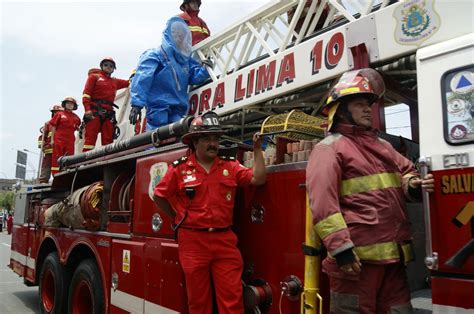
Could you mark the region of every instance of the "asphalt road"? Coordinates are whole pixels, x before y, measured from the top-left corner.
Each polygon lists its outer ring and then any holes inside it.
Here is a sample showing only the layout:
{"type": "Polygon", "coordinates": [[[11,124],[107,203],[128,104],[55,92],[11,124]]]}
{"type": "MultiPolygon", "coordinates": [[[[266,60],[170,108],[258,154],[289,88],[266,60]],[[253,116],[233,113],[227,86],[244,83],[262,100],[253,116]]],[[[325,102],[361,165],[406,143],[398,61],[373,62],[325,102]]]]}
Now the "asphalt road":
{"type": "Polygon", "coordinates": [[[11,236],[6,233],[4,228],[2,233],[0,231],[0,313],[4,314],[35,313],[40,313],[39,308],[38,287],[28,287],[23,284],[23,278],[14,273],[8,266],[10,259],[10,254],[11,236]]]}

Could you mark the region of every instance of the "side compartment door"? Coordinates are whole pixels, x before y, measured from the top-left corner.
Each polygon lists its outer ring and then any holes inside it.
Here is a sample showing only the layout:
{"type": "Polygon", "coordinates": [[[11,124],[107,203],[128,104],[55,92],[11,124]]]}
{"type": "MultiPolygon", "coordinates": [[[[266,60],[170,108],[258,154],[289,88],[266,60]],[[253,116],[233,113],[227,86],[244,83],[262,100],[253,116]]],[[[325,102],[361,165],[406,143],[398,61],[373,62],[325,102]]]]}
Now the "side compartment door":
{"type": "Polygon", "coordinates": [[[417,56],[420,132],[420,156],[428,158],[429,169],[435,177],[435,191],[431,196],[424,199],[425,205],[429,210],[425,216],[425,223],[430,219],[431,234],[427,229],[427,247],[428,255],[432,245],[433,256],[427,256],[437,262],[432,270],[432,289],[433,311],[437,313],[443,313],[462,308],[474,308],[474,300],[471,295],[474,290],[474,81],[474,34],[473,33],[418,50],[417,56]]]}
{"type": "Polygon", "coordinates": [[[12,235],[11,249],[10,266],[14,272],[21,276],[25,276],[26,270],[28,251],[28,235],[29,229],[27,221],[28,219],[29,196],[25,193],[17,193],[15,201],[15,211],[12,235]]]}
{"type": "Polygon", "coordinates": [[[127,312],[134,313],[144,313],[144,270],[145,266],[144,261],[144,242],[115,239],[112,242],[112,269],[111,273],[110,310],[111,313],[123,313],[127,312]]]}
{"type": "Polygon", "coordinates": [[[166,314],[179,313],[187,313],[187,302],[184,275],[179,262],[178,251],[178,245],[174,240],[162,239],[149,239],[145,249],[146,255],[145,262],[146,266],[145,271],[145,285],[146,289],[145,298],[145,313],[162,313],[166,314]]]}

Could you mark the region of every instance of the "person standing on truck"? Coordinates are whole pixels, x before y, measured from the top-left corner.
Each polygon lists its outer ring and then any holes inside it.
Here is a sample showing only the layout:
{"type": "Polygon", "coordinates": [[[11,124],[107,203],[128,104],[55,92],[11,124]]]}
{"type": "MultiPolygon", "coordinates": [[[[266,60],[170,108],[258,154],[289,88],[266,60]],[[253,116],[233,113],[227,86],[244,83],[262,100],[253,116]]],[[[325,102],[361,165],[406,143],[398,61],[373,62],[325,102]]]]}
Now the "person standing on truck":
{"type": "Polygon", "coordinates": [[[210,31],[207,25],[203,19],[198,16],[200,11],[201,1],[199,0],[184,0],[179,9],[184,12],[178,15],[178,16],[184,20],[188,26],[190,31],[192,35],[192,44],[193,46],[210,36],[210,31]]]}
{"type": "Polygon", "coordinates": [[[111,75],[116,68],[116,63],[112,58],[108,57],[100,61],[100,71],[90,71],[83,91],[82,100],[84,106],[85,112],[83,119],[85,125],[84,132],[84,141],[83,152],[91,150],[95,148],[97,138],[99,131],[101,134],[101,144],[106,145],[113,142],[115,127],[117,122],[115,115],[114,107],[118,108],[114,103],[117,90],[128,87],[130,81],[111,77],[111,75]]]}
{"type": "MultiPolygon", "coordinates": [[[[168,22],[163,34],[161,47],[147,50],[141,56],[131,84],[131,111],[129,117],[130,123],[134,125],[140,119],[142,107],[146,108],[147,131],[175,122],[187,114],[189,108],[188,91],[188,86],[203,83],[209,76],[205,66],[200,64],[191,57],[191,34],[185,22],[180,17],[172,17],[168,22]]],[[[202,63],[212,67],[212,61],[206,60],[202,63]]]]}
{"type": "Polygon", "coordinates": [[[253,170],[246,168],[232,157],[218,157],[220,135],[224,133],[219,124],[217,114],[209,112],[194,119],[189,132],[182,137],[182,142],[190,147],[192,153],[187,157],[183,157],[172,163],[166,174],[154,189],[154,199],[158,207],[174,220],[174,230],[178,231],[179,257],[185,276],[189,310],[190,314],[201,313],[212,313],[213,299],[212,287],[214,287],[219,313],[244,313],[241,278],[243,267],[242,257],[237,247],[237,238],[231,229],[232,223],[234,202],[237,186],[265,184],[266,172],[262,151],[262,138],[258,133],[253,136],[254,162],[253,170]]]}
{"type": "Polygon", "coordinates": [[[328,255],[323,262],[323,271],[328,274],[330,282],[331,308],[332,313],[412,313],[410,295],[405,270],[406,263],[413,259],[410,226],[406,209],[405,198],[412,201],[420,201],[422,188],[429,192],[434,190],[434,179],[430,173],[422,179],[410,161],[401,155],[387,142],[377,136],[377,131],[372,128],[371,105],[379,99],[385,89],[382,77],[374,69],[362,69],[345,73],[331,91],[323,111],[328,117],[330,134],[313,149],[307,166],[306,183],[316,231],[327,249],[328,255]]]}
{"type": "Polygon", "coordinates": [[[75,139],[74,132],[78,129],[81,122],[80,118],[72,110],[77,110],[78,106],[76,100],[71,97],[66,97],[61,104],[64,110],[56,112],[56,113],[50,121],[51,129],[51,144],[53,148],[52,157],[52,164],[51,171],[54,176],[59,170],[58,161],[59,157],[67,155],[69,156],[74,155],[74,147],[75,139]]]}
{"type": "MultiPolygon", "coordinates": [[[[51,144],[52,135],[51,130],[50,119],[44,125],[42,129],[42,133],[40,137],[39,143],[39,147],[41,150],[43,155],[42,157],[40,173],[39,179],[39,183],[48,183],[51,175],[52,157],[53,148],[51,144]]],[[[58,111],[63,111],[62,105],[53,105],[50,109],[51,115],[51,120],[58,111]]]]}

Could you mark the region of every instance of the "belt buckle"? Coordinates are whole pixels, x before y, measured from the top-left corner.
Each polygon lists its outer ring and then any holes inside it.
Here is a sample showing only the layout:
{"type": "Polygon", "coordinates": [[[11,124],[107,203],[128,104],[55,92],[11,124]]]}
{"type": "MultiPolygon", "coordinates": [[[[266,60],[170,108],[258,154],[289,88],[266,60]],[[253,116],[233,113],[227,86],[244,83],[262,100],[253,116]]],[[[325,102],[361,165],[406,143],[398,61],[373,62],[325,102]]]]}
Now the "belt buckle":
{"type": "Polygon", "coordinates": [[[108,111],[107,110],[103,108],[99,108],[98,110],[99,114],[104,114],[108,111]]]}
{"type": "Polygon", "coordinates": [[[216,229],[212,227],[210,227],[209,229],[208,227],[208,232],[214,232],[216,229]]]}

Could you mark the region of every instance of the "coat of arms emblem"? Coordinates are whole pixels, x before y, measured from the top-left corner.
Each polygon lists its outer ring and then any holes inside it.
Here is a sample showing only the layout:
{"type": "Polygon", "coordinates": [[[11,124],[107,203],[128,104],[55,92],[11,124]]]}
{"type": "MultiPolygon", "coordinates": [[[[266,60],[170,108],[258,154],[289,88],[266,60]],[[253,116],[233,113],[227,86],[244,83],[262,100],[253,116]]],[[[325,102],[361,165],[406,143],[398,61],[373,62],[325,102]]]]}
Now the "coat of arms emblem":
{"type": "Polygon", "coordinates": [[[397,7],[394,12],[394,16],[397,21],[397,26],[395,32],[395,38],[398,43],[405,45],[419,45],[436,33],[440,26],[440,18],[434,7],[436,1],[414,0],[404,2],[397,7]]]}

